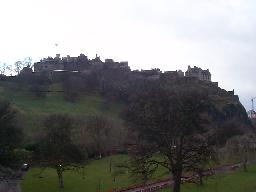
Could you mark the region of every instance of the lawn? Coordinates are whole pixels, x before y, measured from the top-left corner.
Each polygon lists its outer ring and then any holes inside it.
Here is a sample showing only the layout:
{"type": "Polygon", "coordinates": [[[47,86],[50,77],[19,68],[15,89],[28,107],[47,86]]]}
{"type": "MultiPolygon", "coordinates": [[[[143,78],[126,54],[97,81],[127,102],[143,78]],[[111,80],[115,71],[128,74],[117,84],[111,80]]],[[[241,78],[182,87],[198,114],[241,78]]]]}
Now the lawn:
{"type": "MultiPolygon", "coordinates": [[[[95,160],[85,167],[85,180],[82,173],[74,172],[69,171],[64,173],[64,186],[63,192],[94,192],[99,191],[106,192],[114,189],[126,187],[134,185],[139,181],[134,178],[131,178],[129,173],[127,169],[122,169],[121,174],[117,175],[114,183],[114,177],[115,173],[120,172],[120,168],[116,167],[117,163],[119,166],[121,162],[127,162],[129,156],[125,155],[116,155],[104,158],[100,160],[95,160]],[[110,161],[112,166],[111,173],[110,170],[110,161]]],[[[22,188],[23,192],[44,192],[48,191],[51,192],[55,192],[60,191],[58,187],[58,183],[56,171],[52,169],[46,169],[40,176],[38,175],[41,171],[41,169],[33,168],[26,175],[22,183],[22,188]]],[[[153,176],[152,180],[162,179],[167,177],[165,169],[161,169],[153,176]]]]}
{"type": "MultiPolygon", "coordinates": [[[[63,191],[64,192],[94,192],[99,191],[106,192],[110,191],[115,188],[120,188],[135,185],[135,180],[129,177],[129,173],[126,171],[116,177],[116,181],[114,183],[114,173],[116,169],[114,165],[118,163],[127,161],[127,155],[115,155],[115,156],[104,158],[100,160],[95,160],[90,163],[85,169],[85,179],[83,179],[83,174],[76,172],[64,172],[64,184],[65,186],[63,190],[58,189],[57,173],[52,169],[46,169],[39,177],[38,173],[40,173],[41,169],[35,168],[31,169],[26,175],[22,183],[22,192],[47,192],[45,191],[55,192],[63,191]],[[112,163],[112,170],[110,173],[110,160],[112,163]]],[[[201,187],[194,184],[184,184],[182,187],[182,192],[256,192],[256,166],[250,166],[248,172],[244,172],[240,170],[233,173],[229,173],[221,175],[214,176],[205,180],[205,185],[201,187]]],[[[160,170],[155,176],[152,180],[157,180],[169,177],[167,176],[164,170],[160,170]]],[[[167,192],[172,191],[169,189],[165,189],[158,192],[167,192]]]]}
{"type": "MultiPolygon", "coordinates": [[[[91,191],[93,192],[98,190],[103,191],[107,191],[114,188],[119,187],[123,187],[128,186],[133,184],[133,180],[129,178],[129,174],[124,171],[124,174],[117,177],[116,182],[114,182],[113,174],[115,170],[114,164],[127,160],[127,155],[117,155],[115,156],[109,157],[99,160],[95,160],[88,165],[85,169],[85,179],[83,179],[82,173],[74,172],[69,171],[64,173],[64,187],[63,192],[80,192],[91,191]],[[112,161],[112,170],[110,173],[110,161],[112,161]]],[[[22,183],[22,192],[44,192],[48,191],[51,192],[55,192],[60,191],[58,187],[57,174],[53,169],[46,169],[41,175],[41,177],[38,177],[38,173],[40,173],[41,169],[34,168],[28,172],[24,179],[22,183]]]]}
{"type": "MultiPolygon", "coordinates": [[[[205,181],[205,185],[201,187],[194,184],[183,184],[181,192],[256,192],[256,166],[254,165],[249,167],[249,171],[247,172],[240,170],[233,173],[224,174],[222,175],[214,176],[205,181]]],[[[172,190],[166,189],[165,190],[161,190],[161,192],[169,192],[172,190]]]]}

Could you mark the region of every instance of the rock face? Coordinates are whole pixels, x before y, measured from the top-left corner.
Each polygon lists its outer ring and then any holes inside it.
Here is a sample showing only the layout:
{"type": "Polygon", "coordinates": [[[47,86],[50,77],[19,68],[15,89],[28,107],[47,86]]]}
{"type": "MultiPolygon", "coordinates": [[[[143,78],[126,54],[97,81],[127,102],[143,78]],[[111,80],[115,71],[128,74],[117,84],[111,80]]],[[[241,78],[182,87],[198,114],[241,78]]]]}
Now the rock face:
{"type": "Polygon", "coordinates": [[[238,96],[234,94],[234,90],[230,91],[227,91],[219,87],[217,83],[212,82],[208,81],[202,81],[197,78],[193,77],[183,77],[176,75],[176,77],[163,74],[159,80],[152,81],[148,80],[148,81],[137,80],[135,84],[135,88],[129,88],[133,91],[131,95],[141,91],[143,87],[150,85],[156,84],[156,86],[164,86],[168,89],[176,90],[182,90],[185,94],[187,89],[188,90],[194,89],[200,91],[204,94],[208,96],[213,107],[205,110],[210,115],[213,120],[212,127],[209,127],[209,129],[216,129],[217,126],[221,128],[220,132],[227,135],[248,133],[252,131],[252,124],[248,117],[245,109],[239,100],[238,96]],[[141,83],[141,86],[137,86],[141,83]]]}
{"type": "MultiPolygon", "coordinates": [[[[179,89],[185,91],[189,89],[199,89],[205,94],[209,96],[214,104],[217,110],[213,111],[217,121],[222,122],[229,120],[234,119],[247,126],[251,127],[251,122],[248,117],[245,109],[240,102],[237,94],[236,96],[234,90],[230,91],[226,91],[226,90],[219,87],[217,82],[205,81],[193,76],[182,76],[177,73],[179,72],[175,72],[161,73],[160,71],[154,70],[155,73],[148,77],[147,75],[141,76],[146,72],[136,72],[138,73],[133,72],[129,80],[132,82],[128,87],[129,90],[127,91],[129,96],[141,91],[143,87],[152,85],[156,84],[156,86],[165,86],[169,89],[179,89]],[[156,75],[160,77],[154,79],[149,77],[157,76],[156,75]]],[[[146,71],[148,73],[150,71],[146,71]]]]}
{"type": "Polygon", "coordinates": [[[217,135],[219,144],[222,145],[224,144],[226,139],[231,138],[232,136],[244,134],[249,133],[254,131],[252,124],[247,114],[245,109],[239,100],[238,96],[234,94],[234,90],[232,91],[227,91],[221,88],[215,83],[203,81],[193,78],[178,78],[169,83],[173,86],[186,90],[190,88],[200,88],[203,92],[209,96],[211,101],[214,106],[214,109],[207,109],[213,119],[213,124],[208,128],[217,135]]]}

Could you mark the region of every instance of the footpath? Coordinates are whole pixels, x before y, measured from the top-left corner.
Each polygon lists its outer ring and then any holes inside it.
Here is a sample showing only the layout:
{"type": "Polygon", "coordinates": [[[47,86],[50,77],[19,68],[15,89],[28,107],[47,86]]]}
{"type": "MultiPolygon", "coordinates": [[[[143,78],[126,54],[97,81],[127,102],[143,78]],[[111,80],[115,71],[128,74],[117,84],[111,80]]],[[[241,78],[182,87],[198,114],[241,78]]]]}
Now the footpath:
{"type": "Polygon", "coordinates": [[[15,172],[10,169],[6,168],[5,168],[1,166],[0,169],[0,192],[21,192],[20,183],[24,175],[24,172],[20,171],[15,172]]]}
{"type": "MultiPolygon", "coordinates": [[[[152,192],[167,188],[172,186],[173,185],[173,181],[169,179],[165,179],[167,180],[163,180],[151,183],[144,185],[140,185],[134,186],[127,188],[117,190],[113,190],[113,192],[152,192]]],[[[222,166],[218,167],[215,168],[210,170],[210,169],[204,172],[203,175],[206,176],[214,175],[224,173],[232,172],[236,170],[241,167],[241,166],[240,162],[239,164],[235,164],[222,166]]],[[[182,178],[182,182],[184,183],[188,182],[192,182],[199,177],[195,176],[197,175],[192,175],[194,176],[186,177],[182,178]]]]}
{"type": "Polygon", "coordinates": [[[21,192],[20,185],[20,179],[15,179],[17,180],[8,180],[0,181],[0,192],[21,192]]]}

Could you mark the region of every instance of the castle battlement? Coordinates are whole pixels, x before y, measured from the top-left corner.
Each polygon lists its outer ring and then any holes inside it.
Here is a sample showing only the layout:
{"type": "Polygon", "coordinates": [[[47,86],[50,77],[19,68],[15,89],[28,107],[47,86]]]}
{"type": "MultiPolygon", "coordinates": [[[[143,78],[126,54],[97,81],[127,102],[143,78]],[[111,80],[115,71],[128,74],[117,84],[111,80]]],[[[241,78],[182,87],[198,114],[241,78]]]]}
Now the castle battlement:
{"type": "Polygon", "coordinates": [[[50,57],[46,58],[40,60],[40,62],[34,63],[34,72],[49,72],[61,70],[70,71],[79,71],[79,72],[90,69],[94,68],[98,68],[105,67],[115,69],[121,69],[130,70],[129,66],[127,61],[118,62],[114,62],[114,60],[112,59],[106,59],[105,62],[101,61],[100,57],[96,55],[97,56],[93,59],[88,59],[88,57],[83,54],[79,54],[81,55],[77,57],[71,57],[68,55],[65,57],[60,58],[60,54],[56,54],[55,58],[50,57]]]}

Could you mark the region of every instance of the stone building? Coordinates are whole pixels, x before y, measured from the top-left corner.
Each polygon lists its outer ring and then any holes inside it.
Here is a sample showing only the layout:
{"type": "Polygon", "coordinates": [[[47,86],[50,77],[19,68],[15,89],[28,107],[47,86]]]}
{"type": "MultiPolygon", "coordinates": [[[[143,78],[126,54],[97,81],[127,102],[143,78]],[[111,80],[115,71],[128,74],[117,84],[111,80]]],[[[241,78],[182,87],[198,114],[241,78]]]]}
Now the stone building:
{"type": "Polygon", "coordinates": [[[50,57],[42,59],[40,62],[34,63],[34,71],[37,72],[47,72],[64,70],[65,71],[81,71],[89,67],[89,61],[86,55],[80,54],[80,56],[76,57],[71,57],[69,56],[60,58],[60,55],[58,54],[57,53],[55,58],[50,57]]]}
{"type": "Polygon", "coordinates": [[[195,77],[199,79],[199,80],[206,81],[211,81],[211,72],[210,74],[209,69],[205,70],[202,70],[201,68],[194,66],[194,68],[192,68],[189,66],[188,65],[188,69],[185,73],[185,76],[188,77],[195,77]]]}
{"type": "Polygon", "coordinates": [[[54,58],[50,57],[46,58],[43,59],[39,62],[34,63],[34,72],[41,72],[59,70],[64,70],[64,65],[60,61],[59,55],[55,55],[57,56],[54,58]]]}
{"type": "Polygon", "coordinates": [[[116,62],[115,63],[113,59],[106,59],[104,63],[97,54],[94,59],[89,60],[84,54],[80,54],[80,56],[76,57],[71,57],[69,56],[60,58],[60,57],[59,53],[58,55],[57,53],[55,58],[50,57],[42,59],[40,62],[34,63],[34,72],[42,72],[63,71],[77,71],[81,72],[91,70],[100,70],[105,68],[112,69],[121,69],[130,70],[129,65],[128,67],[128,62],[116,62]]]}
{"type": "Polygon", "coordinates": [[[165,71],[164,74],[167,75],[174,77],[184,77],[184,72],[180,70],[175,70],[177,71],[165,71]]]}
{"type": "Polygon", "coordinates": [[[125,68],[123,69],[129,68],[128,63],[127,61],[117,62],[116,62],[112,59],[105,59],[105,66],[108,68],[116,69],[125,68]]]}

